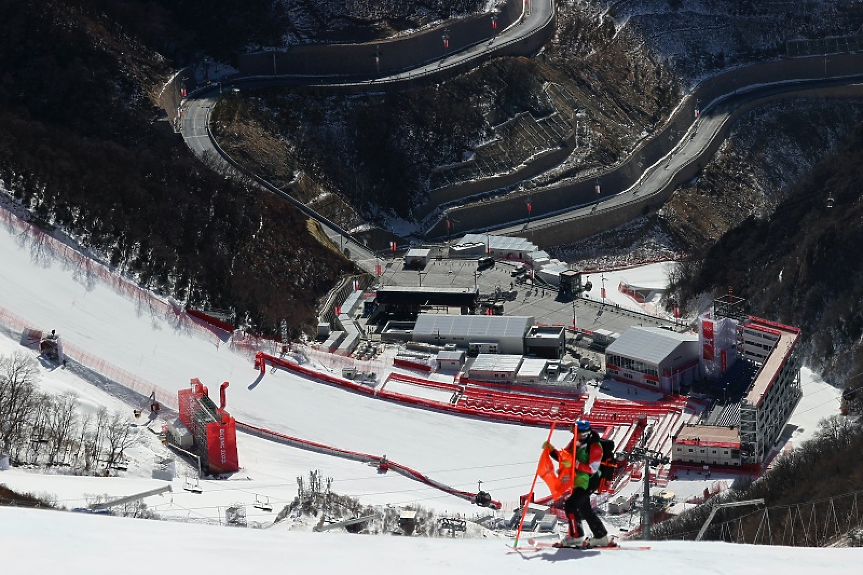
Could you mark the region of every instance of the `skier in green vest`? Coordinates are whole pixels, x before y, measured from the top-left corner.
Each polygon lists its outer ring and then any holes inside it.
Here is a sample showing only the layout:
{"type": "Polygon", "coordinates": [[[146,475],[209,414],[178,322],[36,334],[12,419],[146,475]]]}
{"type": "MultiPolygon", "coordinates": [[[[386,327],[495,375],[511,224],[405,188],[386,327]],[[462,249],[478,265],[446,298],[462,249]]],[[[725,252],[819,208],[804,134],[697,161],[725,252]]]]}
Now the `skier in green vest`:
{"type": "MultiPolygon", "coordinates": [[[[572,427],[573,439],[564,450],[569,453],[575,452],[574,463],[575,470],[572,492],[564,503],[564,511],[568,520],[568,534],[560,542],[561,547],[599,547],[609,545],[610,541],[606,528],[593,509],[590,502],[590,496],[598,487],[600,481],[599,468],[604,454],[598,435],[592,428],[588,421],[578,419],[572,427]],[[592,533],[592,537],[586,539],[581,521],[586,521],[592,533]]],[[[543,445],[550,448],[550,456],[556,460],[560,459],[557,450],[549,445],[543,445]]],[[[572,464],[566,458],[563,465],[572,464]]]]}

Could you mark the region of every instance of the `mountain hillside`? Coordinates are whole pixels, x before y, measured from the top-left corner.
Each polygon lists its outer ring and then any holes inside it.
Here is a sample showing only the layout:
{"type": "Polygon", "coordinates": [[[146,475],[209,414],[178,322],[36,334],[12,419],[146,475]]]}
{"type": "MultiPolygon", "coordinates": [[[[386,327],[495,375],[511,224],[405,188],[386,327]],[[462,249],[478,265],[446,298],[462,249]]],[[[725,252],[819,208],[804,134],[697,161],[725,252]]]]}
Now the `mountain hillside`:
{"type": "MultiPolygon", "coordinates": [[[[241,5],[229,1],[169,0],[51,0],[29,3],[0,0],[0,176],[19,204],[45,226],[62,228],[85,246],[148,285],[196,306],[235,310],[238,320],[269,330],[286,316],[295,333],[313,324],[316,301],[351,266],[315,241],[296,212],[241,182],[226,180],[192,157],[152,103],[162,84],[184,65],[200,71],[215,60],[230,64],[241,51],[319,41],[364,41],[487,10],[500,3],[462,0],[332,2],[321,0],[252,0],[241,5]]],[[[440,186],[478,176],[459,167],[466,158],[481,156],[504,172],[544,146],[555,150],[559,140],[527,145],[525,126],[551,117],[564,118],[578,133],[572,154],[553,169],[520,183],[524,190],[590,174],[615,164],[659,127],[688,88],[717,70],[784,55],[823,38],[858,35],[862,4],[851,0],[832,2],[655,2],[560,2],[556,33],[535,58],[497,58],[454,78],[412,90],[351,97],[310,90],[283,90],[220,102],[216,134],[236,157],[347,227],[394,217],[410,220],[440,186]]],[[[560,246],[565,258],[666,254],[694,254],[752,216],[761,222],[790,195],[796,181],[846,137],[861,116],[857,103],[786,103],[756,111],[744,118],[720,154],[659,213],[579,246],[560,246]]],[[[753,313],[801,322],[805,329],[822,325],[787,306],[780,310],[752,297],[753,313]]],[[[839,329],[830,339],[841,346],[853,343],[854,329],[839,329]]],[[[734,278],[716,278],[713,291],[724,291],[734,278]]],[[[746,285],[768,285],[777,275],[773,272],[746,285]]],[[[815,355],[834,348],[819,342],[807,351],[815,355]]],[[[697,288],[711,289],[705,278],[697,288]]]]}
{"type": "Polygon", "coordinates": [[[20,2],[0,0],[0,176],[16,203],[47,229],[61,228],[85,247],[139,280],[141,284],[198,307],[234,310],[238,322],[272,330],[285,317],[294,335],[315,322],[316,301],[352,266],[314,239],[298,211],[244,182],[227,179],[195,159],[149,99],[173,73],[173,64],[143,43],[138,35],[93,9],[99,2],[75,1],[20,2]]]}

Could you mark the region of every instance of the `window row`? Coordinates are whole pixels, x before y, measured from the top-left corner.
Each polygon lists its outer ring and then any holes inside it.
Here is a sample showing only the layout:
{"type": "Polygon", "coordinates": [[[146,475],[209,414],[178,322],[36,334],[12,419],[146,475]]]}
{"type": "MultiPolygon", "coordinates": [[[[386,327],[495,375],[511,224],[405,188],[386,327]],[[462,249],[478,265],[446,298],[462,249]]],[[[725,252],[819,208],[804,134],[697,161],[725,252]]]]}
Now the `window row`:
{"type": "Polygon", "coordinates": [[[605,363],[614,365],[623,370],[627,370],[658,377],[658,368],[654,365],[648,364],[641,361],[612,354],[608,354],[605,363]]]}

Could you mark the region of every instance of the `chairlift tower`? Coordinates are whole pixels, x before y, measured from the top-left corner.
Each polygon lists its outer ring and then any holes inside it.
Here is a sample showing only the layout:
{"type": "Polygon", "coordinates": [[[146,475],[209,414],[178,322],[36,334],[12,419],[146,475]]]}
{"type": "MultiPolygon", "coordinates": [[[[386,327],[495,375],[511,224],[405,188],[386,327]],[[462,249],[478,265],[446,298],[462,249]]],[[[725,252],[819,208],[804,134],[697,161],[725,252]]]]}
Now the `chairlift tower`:
{"type": "Polygon", "coordinates": [[[647,440],[652,434],[653,428],[650,427],[646,429],[641,441],[641,445],[633,447],[630,453],[624,454],[629,461],[643,461],[644,465],[643,482],[644,480],[643,492],[642,515],[642,539],[646,540],[650,539],[651,504],[650,489],[650,468],[670,463],[670,458],[659,451],[647,448],[647,440]]]}

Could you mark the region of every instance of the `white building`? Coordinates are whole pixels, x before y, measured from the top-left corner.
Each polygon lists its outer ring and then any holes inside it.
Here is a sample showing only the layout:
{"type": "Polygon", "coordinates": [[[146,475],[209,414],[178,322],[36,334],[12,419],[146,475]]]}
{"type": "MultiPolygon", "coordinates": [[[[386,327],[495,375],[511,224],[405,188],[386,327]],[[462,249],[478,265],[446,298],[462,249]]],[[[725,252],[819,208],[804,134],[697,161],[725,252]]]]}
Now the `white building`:
{"type": "Polygon", "coordinates": [[[547,380],[547,372],[548,360],[541,358],[524,358],[515,376],[515,383],[532,384],[544,382],[547,380]]]}
{"type": "Polygon", "coordinates": [[[605,351],[606,374],[622,382],[633,383],[667,393],[679,393],[680,387],[690,384],[699,377],[699,341],[696,335],[678,333],[660,328],[644,327],[632,327],[610,344],[605,351]]]}
{"type": "Polygon", "coordinates": [[[427,248],[411,248],[406,253],[404,257],[404,268],[421,269],[425,267],[432,256],[432,250],[427,248]]]}
{"type": "Polygon", "coordinates": [[[740,427],[741,455],[743,463],[761,463],[779,437],[801,397],[800,372],[801,361],[796,348],[800,335],[800,329],[749,316],[740,329],[740,352],[743,359],[751,360],[760,368],[740,405],[740,427]]]}
{"type": "Polygon", "coordinates": [[[459,371],[465,362],[465,352],[462,350],[445,350],[437,353],[436,359],[438,371],[459,371]]]}
{"type": "Polygon", "coordinates": [[[800,360],[796,346],[800,336],[799,329],[750,316],[739,323],[734,319],[738,339],[736,351],[738,361],[747,361],[757,369],[741,401],[726,407],[738,410],[740,416],[731,424],[686,426],[672,439],[672,456],[674,462],[730,466],[761,465],[780,437],[786,424],[802,395],[800,383],[800,360]]]}
{"type": "Polygon", "coordinates": [[[534,318],[529,316],[448,315],[442,314],[421,314],[417,319],[413,332],[413,341],[442,346],[453,344],[473,354],[481,353],[524,354],[524,339],[534,322],[534,318]]]}
{"type": "Polygon", "coordinates": [[[515,381],[518,370],[521,365],[524,358],[520,355],[511,355],[479,354],[475,359],[468,369],[468,377],[472,380],[477,381],[499,383],[511,383],[515,381]]]}

